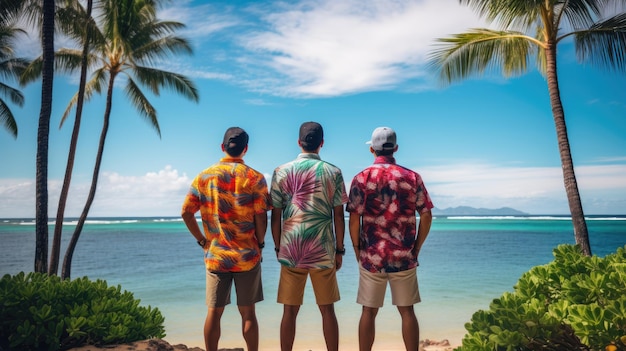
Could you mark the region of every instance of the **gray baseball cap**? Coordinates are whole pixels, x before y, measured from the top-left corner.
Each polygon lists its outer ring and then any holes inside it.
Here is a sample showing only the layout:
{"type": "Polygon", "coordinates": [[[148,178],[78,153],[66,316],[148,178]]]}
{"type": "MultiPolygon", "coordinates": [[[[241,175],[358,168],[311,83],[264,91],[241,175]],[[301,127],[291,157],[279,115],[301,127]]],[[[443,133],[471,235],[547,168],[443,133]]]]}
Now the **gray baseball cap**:
{"type": "Polygon", "coordinates": [[[396,146],[396,134],[394,130],[388,127],[378,127],[373,131],[371,139],[368,143],[373,149],[377,151],[388,150],[393,150],[396,146]]]}

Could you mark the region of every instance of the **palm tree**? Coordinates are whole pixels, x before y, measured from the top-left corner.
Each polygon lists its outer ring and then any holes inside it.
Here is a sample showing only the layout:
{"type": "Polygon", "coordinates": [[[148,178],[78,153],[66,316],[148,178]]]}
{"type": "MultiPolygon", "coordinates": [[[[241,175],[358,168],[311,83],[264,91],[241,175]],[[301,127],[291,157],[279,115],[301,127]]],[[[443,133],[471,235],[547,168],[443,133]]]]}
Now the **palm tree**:
{"type": "MultiPolygon", "coordinates": [[[[75,1],[69,0],[65,2],[66,7],[56,7],[55,0],[48,3],[36,0],[0,0],[0,7],[7,10],[0,15],[0,20],[4,21],[24,18],[31,25],[40,29],[43,52],[42,56],[25,67],[20,78],[20,83],[24,85],[42,76],[42,106],[38,136],[36,195],[36,245],[35,272],[47,272],[48,240],[48,208],[47,173],[49,128],[52,99],[52,81],[54,73],[54,44],[55,22],[66,32],[76,26],[75,15],[71,6],[75,1]],[[74,17],[67,17],[70,12],[74,17]]],[[[51,265],[49,274],[56,274],[58,263],[58,252],[55,265],[51,265]]],[[[50,263],[55,263],[54,253],[50,263]]],[[[67,32],[71,34],[77,31],[71,32],[67,32]]],[[[53,244],[53,254],[55,248],[53,244]]]]}
{"type": "MultiPolygon", "coordinates": [[[[14,24],[15,20],[11,19],[4,20],[0,18],[0,77],[18,81],[20,76],[29,63],[27,59],[15,57],[14,46],[14,40],[18,34],[25,34],[24,30],[16,27],[14,24]]],[[[0,123],[11,133],[14,138],[17,138],[18,132],[17,124],[14,116],[9,106],[3,97],[5,97],[13,103],[21,107],[24,103],[24,95],[17,89],[12,87],[5,82],[0,81],[0,123]]]]}
{"type": "Polygon", "coordinates": [[[42,23],[41,37],[42,45],[42,96],[37,139],[36,170],[36,218],[35,222],[36,230],[35,272],[43,273],[47,273],[48,237],[48,189],[47,185],[48,177],[48,149],[50,121],[52,106],[54,67],[54,36],[55,0],[43,0],[42,23]]]}
{"type": "Polygon", "coordinates": [[[439,71],[442,81],[448,83],[466,78],[475,73],[483,73],[489,68],[500,67],[505,77],[527,72],[530,58],[535,57],[537,68],[546,77],[561,159],[564,183],[572,218],[575,240],[586,255],[591,255],[588,232],[575,175],[565,120],[565,115],[560,95],[557,67],[557,45],[567,39],[573,39],[578,60],[598,64],[606,68],[620,70],[626,70],[626,13],[622,12],[626,1],[622,0],[460,0],[460,3],[471,7],[490,22],[498,25],[501,30],[479,28],[438,40],[439,47],[431,53],[431,65],[439,71]]]}
{"type": "MultiPolygon", "coordinates": [[[[70,278],[72,257],[77,242],[95,196],[100,168],[107,134],[110,122],[114,88],[117,76],[125,76],[125,93],[139,113],[148,120],[160,136],[160,129],[155,109],[139,86],[144,86],[158,96],[162,87],[172,89],[183,96],[197,102],[199,98],[195,85],[185,76],[156,68],[150,67],[157,59],[180,53],[193,53],[190,44],[184,39],[173,34],[178,29],[184,27],[182,23],[157,20],[155,1],[133,0],[102,0],[101,19],[98,35],[102,40],[95,40],[89,59],[89,63],[99,63],[100,67],[94,67],[93,76],[85,86],[85,98],[89,99],[95,92],[99,93],[106,89],[106,104],[102,129],[89,194],[65,254],[62,271],[62,279],[70,278]]],[[[62,118],[62,123],[78,100],[78,93],[70,102],[62,118]]],[[[72,50],[65,50],[66,55],[72,54],[72,50]]],[[[74,52],[76,57],[80,57],[81,52],[74,52]]]]}
{"type": "Polygon", "coordinates": [[[69,13],[62,17],[68,19],[76,18],[76,20],[65,21],[61,24],[68,25],[63,32],[75,34],[83,43],[83,48],[80,66],[80,74],[79,89],[77,96],[76,110],[68,157],[64,179],[59,198],[55,225],[51,251],[50,254],[49,275],[56,275],[58,271],[63,223],[67,199],[69,192],[75,157],[82,116],[82,111],[84,99],[89,55],[89,46],[93,31],[89,29],[94,27],[95,25],[91,16],[93,5],[93,0],[88,0],[86,9],[83,10],[78,1],[68,1],[67,6],[61,10],[69,13]]]}

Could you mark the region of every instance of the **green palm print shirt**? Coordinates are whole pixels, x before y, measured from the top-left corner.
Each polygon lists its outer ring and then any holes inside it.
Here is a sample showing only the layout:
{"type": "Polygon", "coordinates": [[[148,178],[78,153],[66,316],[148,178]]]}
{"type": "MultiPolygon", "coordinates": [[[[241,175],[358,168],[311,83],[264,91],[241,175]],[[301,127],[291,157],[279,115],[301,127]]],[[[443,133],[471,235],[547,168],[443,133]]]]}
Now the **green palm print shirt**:
{"type": "MultiPolygon", "coordinates": [[[[329,163],[321,160],[318,154],[312,153],[300,153],[296,159],[276,168],[273,174],[270,192],[272,204],[275,209],[282,209],[282,229],[278,259],[281,264],[290,267],[308,269],[322,269],[335,267],[335,241],[333,221],[333,208],[342,205],[347,202],[344,180],[340,169],[329,163]]],[[[341,211],[338,215],[344,215],[341,211]]]]}

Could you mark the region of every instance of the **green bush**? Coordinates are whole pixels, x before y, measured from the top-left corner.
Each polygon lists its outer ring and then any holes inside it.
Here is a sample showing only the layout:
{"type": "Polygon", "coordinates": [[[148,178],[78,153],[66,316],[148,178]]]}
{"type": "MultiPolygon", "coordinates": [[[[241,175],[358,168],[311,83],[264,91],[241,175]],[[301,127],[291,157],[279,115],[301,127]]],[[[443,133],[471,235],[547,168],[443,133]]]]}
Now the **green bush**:
{"type": "Polygon", "coordinates": [[[584,256],[578,246],[568,245],[560,245],[553,251],[555,259],[549,264],[535,267],[523,274],[515,286],[513,293],[505,293],[499,298],[493,300],[488,311],[480,310],[473,315],[470,323],[464,325],[468,332],[462,340],[462,345],[456,351],[570,350],[604,350],[609,351],[626,350],[626,246],[603,258],[584,256]]]}
{"type": "Polygon", "coordinates": [[[134,299],[133,294],[122,290],[120,286],[110,288],[104,280],[91,281],[86,277],[73,280],[62,280],[58,277],[37,273],[20,273],[14,276],[6,275],[0,280],[0,350],[64,350],[83,344],[100,345],[136,341],[156,337],[161,338],[165,336],[163,324],[164,318],[157,308],[139,306],[140,300],[134,299]]]}

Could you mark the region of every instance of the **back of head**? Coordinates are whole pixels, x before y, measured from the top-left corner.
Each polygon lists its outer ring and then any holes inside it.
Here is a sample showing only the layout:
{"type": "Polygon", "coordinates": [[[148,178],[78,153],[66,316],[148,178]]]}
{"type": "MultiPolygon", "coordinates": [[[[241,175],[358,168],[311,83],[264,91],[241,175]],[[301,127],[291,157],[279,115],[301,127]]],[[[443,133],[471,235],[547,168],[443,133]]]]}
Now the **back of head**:
{"type": "Polygon", "coordinates": [[[317,150],[321,144],[323,140],[323,128],[319,123],[315,122],[306,122],[301,125],[299,133],[299,138],[300,144],[305,151],[311,152],[317,150]]]}
{"type": "Polygon", "coordinates": [[[394,130],[388,127],[378,127],[373,131],[371,139],[369,143],[372,149],[375,151],[376,155],[390,155],[394,153],[396,149],[397,145],[396,140],[396,134],[394,130]]]}
{"type": "Polygon", "coordinates": [[[227,129],[224,135],[223,143],[224,151],[232,157],[236,157],[241,155],[248,144],[249,137],[247,133],[242,128],[236,127],[232,127],[227,129]]]}

